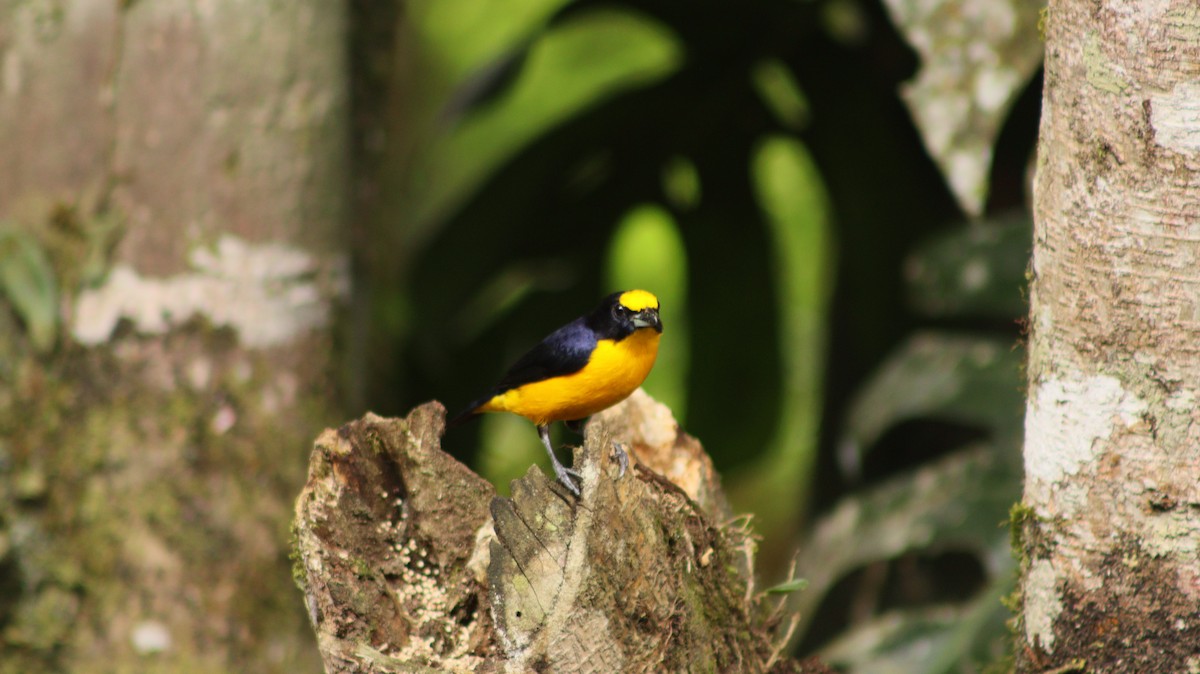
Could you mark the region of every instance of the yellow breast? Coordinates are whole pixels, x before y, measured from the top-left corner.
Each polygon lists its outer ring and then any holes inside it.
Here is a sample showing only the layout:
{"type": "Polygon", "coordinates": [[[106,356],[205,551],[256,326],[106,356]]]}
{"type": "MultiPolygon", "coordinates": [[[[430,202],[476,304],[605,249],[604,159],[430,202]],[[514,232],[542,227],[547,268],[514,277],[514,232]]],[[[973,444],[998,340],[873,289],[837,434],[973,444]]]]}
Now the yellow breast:
{"type": "Polygon", "coordinates": [[[603,340],[599,341],[588,362],[582,369],[572,374],[548,379],[523,385],[496,396],[481,407],[479,411],[508,411],[527,418],[539,425],[557,421],[580,419],[601,411],[626,398],[644,382],[656,359],[661,334],[653,329],[640,329],[621,341],[603,340]]]}

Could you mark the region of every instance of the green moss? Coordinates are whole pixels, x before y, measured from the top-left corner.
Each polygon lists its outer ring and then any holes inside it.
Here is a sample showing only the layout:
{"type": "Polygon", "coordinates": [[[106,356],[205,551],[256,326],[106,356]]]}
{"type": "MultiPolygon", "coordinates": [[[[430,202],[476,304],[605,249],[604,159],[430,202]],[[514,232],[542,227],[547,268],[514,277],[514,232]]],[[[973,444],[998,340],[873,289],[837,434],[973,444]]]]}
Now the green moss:
{"type": "Polygon", "coordinates": [[[368,449],[372,455],[379,455],[385,453],[385,446],[382,439],[376,429],[372,428],[369,432],[365,434],[368,440],[368,449]]]}
{"type": "Polygon", "coordinates": [[[1010,547],[1013,557],[1018,563],[1018,568],[1024,568],[1028,563],[1025,547],[1025,540],[1026,528],[1036,523],[1040,523],[1041,519],[1033,508],[1021,502],[1016,502],[1010,507],[1009,516],[1010,540],[1010,547]]]}
{"type": "Polygon", "coordinates": [[[44,653],[51,653],[68,638],[79,610],[79,599],[74,593],[58,587],[49,587],[33,594],[31,601],[24,602],[20,605],[12,623],[5,631],[5,636],[8,643],[44,653]]]}
{"type": "Polygon", "coordinates": [[[297,522],[293,519],[290,524],[289,530],[288,555],[291,566],[292,579],[295,585],[303,591],[307,588],[307,574],[300,548],[299,530],[297,522]]]}
{"type": "MultiPolygon", "coordinates": [[[[189,579],[202,586],[220,575],[238,574],[238,595],[230,607],[218,607],[205,596],[197,610],[232,611],[231,619],[271,638],[289,629],[279,616],[294,615],[298,645],[306,629],[302,603],[290,587],[281,553],[276,564],[259,561],[250,569],[229,558],[227,551],[242,541],[254,541],[259,554],[271,555],[272,543],[262,540],[262,530],[278,536],[278,551],[290,550],[292,579],[299,584],[305,569],[296,554],[296,534],[288,535],[288,522],[263,503],[291,499],[302,480],[311,434],[297,408],[319,408],[312,392],[301,392],[285,418],[262,407],[265,367],[236,368],[224,357],[236,348],[227,332],[197,322],[168,338],[167,349],[213,359],[214,379],[199,390],[178,376],[174,388],[147,385],[147,378],[103,349],[85,350],[68,345],[48,364],[28,353],[0,375],[0,436],[6,440],[8,470],[25,477],[23,507],[11,493],[0,493],[4,526],[18,522],[36,535],[25,537],[9,552],[21,569],[32,569],[37,576],[20,580],[26,586],[12,602],[3,638],[23,653],[12,669],[6,660],[0,671],[43,672],[67,669],[68,646],[81,620],[129,613],[129,590],[121,579],[165,552],[182,563],[189,579]],[[225,404],[237,412],[236,425],[222,432],[212,428],[213,415],[225,404]]],[[[205,659],[182,641],[170,657],[146,659],[144,671],[180,671],[179,666],[205,659]]]]}
{"type": "Polygon", "coordinates": [[[361,579],[369,579],[373,574],[370,566],[364,559],[356,557],[352,562],[355,575],[361,579]]]}
{"type": "MultiPolygon", "coordinates": [[[[1004,674],[1015,671],[1015,658],[1013,650],[1020,643],[1023,631],[1023,592],[1019,576],[1012,592],[1000,598],[1001,604],[1012,613],[1012,617],[1005,622],[1008,632],[1008,652],[982,669],[983,674],[1004,674]]],[[[1016,573],[1020,576],[1028,568],[1029,558],[1027,547],[1029,534],[1035,532],[1035,527],[1040,527],[1043,521],[1033,508],[1022,502],[1016,502],[1009,508],[1010,548],[1016,564],[1016,573]]]]}

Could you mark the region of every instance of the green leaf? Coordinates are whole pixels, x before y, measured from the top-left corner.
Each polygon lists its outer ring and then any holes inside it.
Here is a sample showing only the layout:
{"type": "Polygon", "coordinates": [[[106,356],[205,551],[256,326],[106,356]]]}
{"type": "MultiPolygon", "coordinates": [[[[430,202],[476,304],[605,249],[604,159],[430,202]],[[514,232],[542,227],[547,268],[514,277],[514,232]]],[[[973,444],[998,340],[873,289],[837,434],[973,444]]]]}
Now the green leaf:
{"type": "MultiPolygon", "coordinates": [[[[1020,469],[997,459],[997,447],[981,443],[895,478],[865,492],[846,498],[816,523],[812,537],[803,545],[796,559],[796,571],[811,581],[811,590],[792,600],[794,610],[807,622],[814,618],[817,604],[833,584],[853,570],[877,561],[893,559],[909,552],[925,550],[955,550],[975,553],[990,578],[990,592],[995,593],[994,610],[1000,615],[999,598],[1011,576],[1013,563],[1009,550],[1008,530],[1000,525],[1006,521],[1009,506],[1020,497],[1020,469]]],[[[959,654],[978,638],[984,638],[991,622],[980,619],[968,636],[955,637],[959,654]]],[[[955,628],[957,619],[945,623],[944,628],[955,628]]],[[[903,671],[916,672],[933,671],[920,668],[903,671]]]]}
{"type": "Polygon", "coordinates": [[[1001,446],[1012,447],[1020,430],[1024,406],[1022,382],[1020,378],[1020,354],[1010,342],[994,338],[921,331],[915,335],[893,353],[860,390],[852,404],[839,452],[839,459],[848,472],[854,473],[866,454],[889,428],[904,421],[919,418],[935,419],[975,426],[991,433],[1001,446]]]}
{"type": "Polygon", "coordinates": [[[755,64],[750,75],[756,90],[766,106],[783,126],[793,130],[799,130],[806,125],[810,116],[810,106],[803,93],[785,64],[777,59],[769,59],[755,64]]]}
{"type": "Polygon", "coordinates": [[[1000,602],[1000,597],[1011,589],[1011,579],[997,583],[968,603],[891,612],[855,626],[821,650],[821,658],[848,674],[946,674],[964,671],[979,671],[979,664],[996,660],[1006,647],[1002,636],[995,639],[978,639],[981,634],[1003,635],[1008,614],[1000,602]]]}
{"type": "Polygon", "coordinates": [[[612,289],[644,288],[653,292],[659,297],[665,327],[656,363],[644,386],[649,394],[672,409],[675,418],[684,418],[686,413],[686,379],[689,354],[687,307],[687,258],[681,234],[672,215],[662,207],[654,205],[640,205],[628,211],[613,233],[608,252],[608,287],[612,289]]]}
{"type": "Polygon", "coordinates": [[[922,550],[958,550],[972,553],[980,559],[989,579],[988,604],[944,608],[945,614],[897,613],[844,634],[828,658],[854,672],[941,673],[958,668],[968,655],[975,656],[1002,631],[1006,613],[998,599],[1010,585],[1012,563],[1006,530],[997,525],[1007,520],[1007,509],[1019,498],[1021,486],[1020,452],[1022,405],[1018,353],[999,339],[930,332],[915,335],[883,364],[854,400],[842,448],[858,461],[890,427],[909,419],[936,418],[978,426],[990,434],[989,440],[961,450],[846,499],[815,524],[814,533],[797,558],[797,571],[812,581],[812,590],[793,601],[798,614],[808,619],[825,593],[841,578],[859,567],[922,550]]]}
{"type": "Polygon", "coordinates": [[[653,82],[675,70],[682,61],[682,49],[674,35],[665,26],[634,12],[605,9],[584,11],[554,23],[532,41],[518,77],[508,89],[488,105],[474,111],[450,132],[439,131],[426,151],[429,161],[416,172],[421,174],[422,185],[411,194],[415,221],[428,223],[452,209],[512,155],[551,128],[605,97],[653,82]]]}
{"type": "Polygon", "coordinates": [[[1038,34],[1038,12],[1045,4],[1039,0],[944,0],[937,2],[908,2],[904,0],[885,0],[884,4],[900,33],[904,35],[920,55],[920,67],[915,77],[903,86],[901,93],[928,150],[966,213],[976,217],[982,212],[987,193],[989,171],[995,143],[1010,108],[1042,63],[1043,46],[1038,34]]]}
{"type": "Polygon", "coordinates": [[[802,578],[799,578],[776,585],[765,590],[766,594],[788,594],[794,592],[801,591],[807,588],[809,584],[809,580],[802,578]]]}
{"type": "Polygon", "coordinates": [[[406,18],[420,37],[425,49],[451,79],[458,80],[510,50],[513,45],[527,41],[556,11],[569,4],[569,0],[414,0],[406,5],[406,18]]]}
{"type": "Polygon", "coordinates": [[[759,206],[764,213],[774,253],[773,271],[777,301],[776,310],[780,318],[780,358],[784,385],[779,424],[763,457],[731,478],[729,490],[735,505],[756,514],[756,527],[767,547],[792,534],[808,500],[811,469],[816,455],[822,399],[822,380],[828,303],[832,282],[830,208],[822,179],[805,146],[798,139],[783,134],[764,137],[752,154],[751,173],[759,206]]]}
{"type": "Polygon", "coordinates": [[[999,525],[1006,521],[1009,508],[1020,495],[1019,474],[1000,466],[993,445],[977,444],[848,498],[816,522],[812,537],[798,557],[797,568],[799,573],[810,580],[815,594],[823,592],[827,585],[851,570],[878,560],[892,559],[908,552],[930,548],[966,550],[979,553],[986,569],[996,571],[1009,565],[1008,531],[999,525]]]}
{"type": "Polygon", "coordinates": [[[58,327],[58,291],[55,275],[47,257],[37,241],[26,234],[7,225],[0,230],[0,291],[9,301],[22,321],[34,347],[39,352],[45,353],[54,345],[58,327]]]}
{"type": "Polygon", "coordinates": [[[700,203],[702,195],[702,187],[699,173],[694,163],[685,157],[679,156],[672,158],[663,168],[663,191],[671,205],[681,210],[688,210],[696,208],[700,203]]]}
{"type": "Polygon", "coordinates": [[[1027,303],[1022,293],[1032,240],[1032,222],[1028,214],[1022,213],[991,222],[973,223],[924,242],[906,261],[905,272],[911,302],[917,310],[931,316],[970,316],[1003,319],[1014,319],[1027,313],[1027,303]]]}

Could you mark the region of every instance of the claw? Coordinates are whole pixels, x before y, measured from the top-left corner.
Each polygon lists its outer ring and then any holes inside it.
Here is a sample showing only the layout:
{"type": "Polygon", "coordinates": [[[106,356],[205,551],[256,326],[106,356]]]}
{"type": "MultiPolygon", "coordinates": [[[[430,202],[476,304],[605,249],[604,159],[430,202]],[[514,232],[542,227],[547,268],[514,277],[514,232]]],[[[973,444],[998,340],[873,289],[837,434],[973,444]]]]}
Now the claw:
{"type": "Polygon", "coordinates": [[[552,462],[553,469],[559,482],[563,484],[567,489],[577,496],[581,496],[580,488],[575,483],[574,477],[582,481],[582,476],[577,472],[567,468],[560,463],[554,452],[550,441],[548,425],[539,425],[537,428],[539,436],[543,443],[552,462]]]}
{"type": "Polygon", "coordinates": [[[619,471],[618,478],[623,477],[627,470],[628,466],[628,455],[621,444],[617,442],[613,442],[612,451],[616,457],[619,467],[619,471]]]}
{"type": "Polygon", "coordinates": [[[580,477],[578,473],[566,468],[555,460],[553,465],[558,481],[564,485],[567,489],[577,496],[581,496],[580,488],[575,484],[574,477],[580,477]]]}

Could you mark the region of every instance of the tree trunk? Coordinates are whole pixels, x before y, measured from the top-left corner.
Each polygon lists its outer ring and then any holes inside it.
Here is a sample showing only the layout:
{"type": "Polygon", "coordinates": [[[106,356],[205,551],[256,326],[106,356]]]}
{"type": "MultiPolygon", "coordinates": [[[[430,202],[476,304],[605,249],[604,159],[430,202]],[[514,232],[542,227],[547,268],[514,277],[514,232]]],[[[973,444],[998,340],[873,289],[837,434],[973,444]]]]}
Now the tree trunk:
{"type": "Polygon", "coordinates": [[[284,3],[173,0],[118,2],[30,0],[0,7],[0,184],[0,283],[0,437],[0,672],[314,671],[320,668],[286,562],[289,503],[303,480],[304,446],[333,413],[331,311],[344,289],[344,255],[337,237],[345,206],[343,154],[346,134],[342,4],[312,0],[284,3]]]}
{"type": "Polygon", "coordinates": [[[1023,612],[1018,671],[1185,672],[1200,669],[1200,291],[1200,107],[1198,15],[1193,5],[1173,3],[1118,3],[1053,0],[1046,15],[1046,74],[1036,181],[1029,389],[1026,429],[1026,507],[1021,522],[1023,612]]]}
{"type": "Polygon", "coordinates": [[[496,498],[492,486],[439,450],[445,412],[436,402],[418,408],[403,420],[370,416],[323,434],[314,447],[308,482],[297,504],[298,581],[303,586],[328,673],[441,671],[522,672],[830,671],[815,663],[800,665],[779,655],[784,640],[772,632],[781,615],[752,587],[751,572],[753,545],[743,521],[731,519],[709,460],[695,440],[680,432],[667,409],[640,393],[591,422],[576,464],[583,477],[582,497],[577,499],[535,467],[512,485],[512,499],[496,498]],[[611,450],[616,438],[639,457],[622,477],[611,450]]]}

